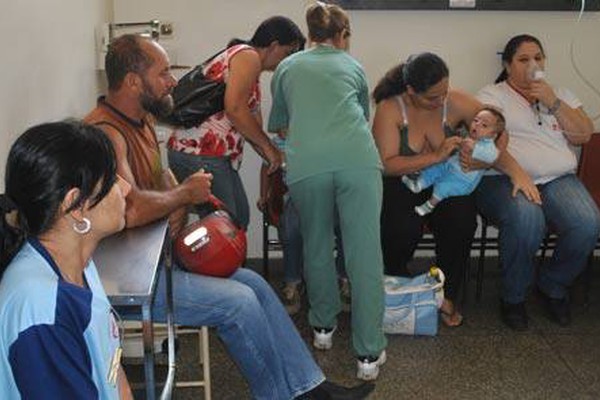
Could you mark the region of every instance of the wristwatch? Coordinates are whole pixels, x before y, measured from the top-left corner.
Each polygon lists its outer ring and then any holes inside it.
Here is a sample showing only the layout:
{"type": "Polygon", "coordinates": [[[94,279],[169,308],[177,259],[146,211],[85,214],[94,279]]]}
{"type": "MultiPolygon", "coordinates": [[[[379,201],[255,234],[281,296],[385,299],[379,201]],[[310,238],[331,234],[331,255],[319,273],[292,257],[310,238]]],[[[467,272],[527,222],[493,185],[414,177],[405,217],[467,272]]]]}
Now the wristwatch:
{"type": "Polygon", "coordinates": [[[549,113],[553,115],[557,112],[560,107],[562,103],[562,101],[557,97],[553,104],[548,108],[549,113]]]}

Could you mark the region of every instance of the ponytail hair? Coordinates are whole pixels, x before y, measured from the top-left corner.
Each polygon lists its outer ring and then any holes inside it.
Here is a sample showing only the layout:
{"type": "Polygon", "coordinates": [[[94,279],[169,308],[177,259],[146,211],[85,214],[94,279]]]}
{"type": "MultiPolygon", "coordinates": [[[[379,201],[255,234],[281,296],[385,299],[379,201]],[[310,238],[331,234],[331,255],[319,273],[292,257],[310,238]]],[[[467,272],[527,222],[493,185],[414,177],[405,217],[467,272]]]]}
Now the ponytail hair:
{"type": "Polygon", "coordinates": [[[228,43],[227,48],[231,47],[235,45],[246,44],[258,48],[265,48],[275,41],[280,45],[298,45],[299,49],[303,49],[305,44],[306,40],[299,27],[289,18],[282,16],[273,16],[263,21],[255,31],[253,37],[249,40],[244,40],[237,38],[231,39],[228,43]]]}
{"type": "Polygon", "coordinates": [[[402,63],[390,69],[378,83],[373,92],[373,98],[376,104],[384,100],[398,95],[406,91],[406,84],[404,81],[404,71],[405,63],[402,63]]]}
{"type": "Polygon", "coordinates": [[[502,66],[502,70],[498,77],[496,78],[495,82],[496,84],[504,81],[508,79],[508,73],[506,69],[506,65],[510,64],[513,60],[514,56],[521,45],[522,44],[527,42],[534,43],[539,47],[542,54],[545,58],[545,52],[541,43],[537,38],[531,35],[527,34],[521,34],[511,38],[506,44],[502,53],[501,54],[502,66]]]}
{"type": "Polygon", "coordinates": [[[93,208],[109,193],[116,180],[116,165],[115,154],[110,140],[99,128],[76,121],[65,121],[34,126],[21,135],[12,146],[7,159],[5,179],[5,194],[0,197],[0,250],[0,277],[27,236],[36,237],[50,230],[60,216],[60,208],[68,192],[74,188],[79,189],[79,195],[68,208],[66,213],[79,208],[88,200],[93,208]]]}
{"type": "Polygon", "coordinates": [[[18,216],[18,209],[13,201],[5,194],[0,194],[0,279],[6,266],[14,256],[16,252],[21,246],[25,238],[24,231],[18,227],[19,224],[17,220],[18,216]]]}
{"type": "Polygon", "coordinates": [[[306,13],[306,19],[308,27],[310,40],[316,42],[322,42],[333,38],[344,30],[350,31],[348,14],[340,6],[332,4],[328,4],[318,1],[308,7],[306,13]]]}
{"type": "Polygon", "coordinates": [[[410,56],[405,63],[402,63],[388,71],[382,79],[378,83],[373,93],[373,97],[376,103],[391,97],[405,93],[409,84],[416,93],[422,93],[449,76],[449,70],[445,62],[438,56],[432,53],[426,52],[410,56]]]}

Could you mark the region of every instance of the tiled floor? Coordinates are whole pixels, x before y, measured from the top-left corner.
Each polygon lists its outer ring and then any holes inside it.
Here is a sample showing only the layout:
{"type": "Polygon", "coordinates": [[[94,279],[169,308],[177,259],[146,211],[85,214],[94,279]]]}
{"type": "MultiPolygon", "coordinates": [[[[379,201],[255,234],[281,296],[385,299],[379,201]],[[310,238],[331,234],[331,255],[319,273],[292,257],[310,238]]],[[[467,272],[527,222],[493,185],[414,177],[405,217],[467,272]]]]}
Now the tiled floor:
{"type": "MultiPolygon", "coordinates": [[[[388,360],[377,382],[377,388],[369,399],[600,399],[600,280],[597,275],[592,283],[589,306],[582,305],[582,296],[574,295],[573,324],[564,329],[547,320],[539,303],[533,297],[528,303],[530,318],[530,329],[523,333],[515,333],[504,327],[498,318],[498,294],[499,274],[494,261],[490,258],[485,278],[484,297],[480,303],[473,301],[474,281],[469,284],[469,298],[464,307],[465,320],[463,326],[451,329],[442,327],[438,336],[433,338],[396,336],[389,337],[388,360]]],[[[350,385],[356,383],[354,361],[349,341],[349,314],[342,314],[332,350],[327,352],[314,352],[317,361],[331,380],[350,385]]],[[[246,384],[216,336],[211,331],[211,367],[214,399],[243,399],[250,398],[246,384]]],[[[184,378],[197,371],[195,364],[195,341],[190,337],[183,337],[178,355],[178,376],[184,378]]],[[[176,389],[174,399],[204,399],[201,389],[176,389]]],[[[304,309],[294,320],[304,338],[309,342],[310,334],[304,309]]],[[[128,367],[130,376],[139,375],[140,367],[128,367]]],[[[274,265],[272,269],[275,275],[280,268],[274,265]]],[[[279,285],[278,277],[274,277],[275,285],[279,285]]],[[[596,259],[595,270],[600,262],[596,259]]]]}

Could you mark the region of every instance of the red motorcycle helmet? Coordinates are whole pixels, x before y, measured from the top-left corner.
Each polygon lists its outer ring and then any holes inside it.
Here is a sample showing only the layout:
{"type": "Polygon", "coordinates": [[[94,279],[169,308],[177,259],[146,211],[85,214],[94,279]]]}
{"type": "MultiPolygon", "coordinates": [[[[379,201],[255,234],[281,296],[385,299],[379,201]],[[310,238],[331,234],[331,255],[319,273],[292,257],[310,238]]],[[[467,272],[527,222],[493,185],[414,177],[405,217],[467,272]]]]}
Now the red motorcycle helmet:
{"type": "Polygon", "coordinates": [[[174,244],[174,252],[182,267],[192,272],[204,275],[219,277],[229,277],[238,269],[246,258],[247,243],[245,231],[236,224],[229,213],[225,210],[222,202],[212,195],[206,206],[207,212],[203,217],[185,227],[177,237],[174,244]]]}

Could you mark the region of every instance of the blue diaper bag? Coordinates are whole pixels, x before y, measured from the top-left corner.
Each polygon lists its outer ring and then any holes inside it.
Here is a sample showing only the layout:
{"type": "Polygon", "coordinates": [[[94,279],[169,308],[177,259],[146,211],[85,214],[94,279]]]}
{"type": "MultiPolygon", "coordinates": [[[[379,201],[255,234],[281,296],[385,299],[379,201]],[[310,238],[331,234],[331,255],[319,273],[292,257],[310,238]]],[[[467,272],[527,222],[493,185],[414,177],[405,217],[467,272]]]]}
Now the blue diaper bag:
{"type": "Polygon", "coordinates": [[[386,276],[384,280],[385,294],[385,309],[383,325],[384,332],[388,334],[421,335],[433,336],[437,334],[438,328],[438,311],[444,299],[443,287],[445,279],[443,272],[438,268],[432,267],[429,272],[410,278],[391,276],[386,276]]]}

